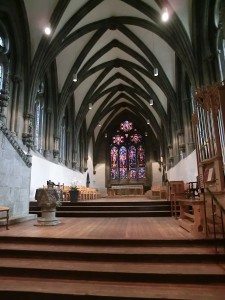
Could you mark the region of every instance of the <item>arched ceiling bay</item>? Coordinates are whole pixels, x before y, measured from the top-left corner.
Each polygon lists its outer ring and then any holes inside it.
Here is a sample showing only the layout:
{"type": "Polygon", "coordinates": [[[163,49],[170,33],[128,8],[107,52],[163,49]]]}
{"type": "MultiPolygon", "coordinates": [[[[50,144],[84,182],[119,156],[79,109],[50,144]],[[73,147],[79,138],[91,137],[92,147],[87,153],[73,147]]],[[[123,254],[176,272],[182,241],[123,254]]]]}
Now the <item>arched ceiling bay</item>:
{"type": "Polygon", "coordinates": [[[63,113],[72,96],[75,102],[74,123],[78,138],[81,125],[86,121],[88,135],[97,138],[99,133],[109,126],[115,117],[125,111],[143,120],[143,124],[150,119],[149,129],[154,135],[156,139],[160,140],[163,131],[169,140],[168,125],[168,116],[169,106],[179,129],[178,102],[176,91],[176,64],[176,56],[182,62],[191,82],[195,84],[195,63],[191,49],[190,36],[190,0],[86,0],[25,0],[31,36],[32,46],[33,68],[35,68],[31,80],[33,88],[50,64],[56,62],[59,98],[58,119],[62,118],[63,113]],[[163,7],[167,7],[170,17],[167,22],[162,22],[161,15],[163,7]],[[46,37],[42,31],[49,22],[53,30],[51,35],[46,37]],[[154,68],[158,68],[158,76],[154,76],[154,68]],[[72,80],[74,74],[77,74],[77,83],[72,80]],[[151,98],[154,102],[153,106],[148,105],[151,98]],[[93,108],[89,111],[89,102],[93,108]],[[103,126],[98,128],[98,122],[103,126]]]}

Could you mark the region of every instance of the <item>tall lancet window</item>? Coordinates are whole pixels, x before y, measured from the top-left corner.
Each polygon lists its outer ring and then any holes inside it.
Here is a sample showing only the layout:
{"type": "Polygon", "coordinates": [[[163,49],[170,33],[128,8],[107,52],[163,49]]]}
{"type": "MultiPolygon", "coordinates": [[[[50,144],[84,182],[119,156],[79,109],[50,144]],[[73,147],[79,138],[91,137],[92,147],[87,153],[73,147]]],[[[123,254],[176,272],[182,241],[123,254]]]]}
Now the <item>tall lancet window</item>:
{"type": "MultiPolygon", "coordinates": [[[[2,62],[0,60],[0,91],[3,87],[3,81],[4,71],[2,62]]],[[[3,48],[4,48],[4,44],[3,39],[0,35],[0,47],[3,48]]]]}
{"type": "Polygon", "coordinates": [[[111,180],[138,179],[145,178],[145,152],[143,139],[141,134],[137,130],[134,126],[132,122],[126,120],[121,123],[119,128],[115,134],[112,138],[112,142],[110,150],[111,162],[111,180]]]}
{"type": "Polygon", "coordinates": [[[0,91],[2,89],[3,85],[3,66],[0,62],[0,91]]]}

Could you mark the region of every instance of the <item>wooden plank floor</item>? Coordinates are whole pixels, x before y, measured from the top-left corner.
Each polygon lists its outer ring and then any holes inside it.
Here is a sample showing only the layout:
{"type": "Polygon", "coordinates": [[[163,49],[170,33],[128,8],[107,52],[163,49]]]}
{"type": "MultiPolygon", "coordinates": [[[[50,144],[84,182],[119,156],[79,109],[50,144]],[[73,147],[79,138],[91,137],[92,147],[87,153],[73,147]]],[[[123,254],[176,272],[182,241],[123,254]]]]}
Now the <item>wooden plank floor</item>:
{"type": "MultiPolygon", "coordinates": [[[[0,236],[39,237],[65,238],[104,239],[137,239],[160,240],[182,240],[199,239],[204,238],[202,235],[194,236],[179,226],[177,220],[173,217],[159,217],[155,218],[149,217],[137,218],[131,217],[121,218],[123,217],[115,218],[117,217],[111,218],[100,217],[96,218],[57,218],[62,222],[58,225],[54,226],[37,226],[37,220],[28,221],[21,223],[10,225],[10,230],[6,231],[4,226],[0,226],[0,236]]],[[[115,201],[125,201],[129,202],[136,201],[145,201],[150,202],[152,201],[143,196],[138,197],[104,198],[96,200],[100,202],[115,201]]]]}
{"type": "MultiPolygon", "coordinates": [[[[153,218],[149,217],[137,218],[129,217],[111,218],[100,217],[96,218],[57,218],[62,222],[55,226],[37,226],[37,220],[10,225],[10,230],[6,230],[4,226],[0,226],[0,239],[5,236],[20,237],[31,237],[46,238],[50,242],[38,244],[38,249],[40,256],[26,257],[10,256],[13,250],[18,251],[37,251],[37,246],[36,242],[20,243],[2,239],[0,246],[0,250],[8,249],[7,255],[0,260],[0,268],[21,268],[25,276],[14,276],[14,274],[5,276],[1,273],[0,280],[1,299],[32,299],[29,293],[35,292],[40,294],[34,299],[44,299],[45,294],[52,293],[52,300],[56,293],[62,297],[56,299],[72,299],[67,297],[76,295],[76,299],[88,299],[85,295],[91,295],[97,299],[105,299],[109,297],[121,299],[185,299],[224,300],[225,288],[223,283],[198,284],[184,283],[171,283],[144,282],[140,280],[136,282],[114,280],[96,280],[93,275],[93,280],[86,280],[66,278],[54,278],[27,276],[25,271],[37,267],[40,271],[50,270],[53,275],[57,272],[97,272],[111,272],[133,274],[138,274],[138,278],[144,274],[150,275],[171,276],[207,274],[211,276],[223,275],[225,271],[224,264],[217,265],[210,262],[178,262],[178,256],[184,254],[210,255],[214,253],[214,248],[201,246],[194,247],[190,246],[166,247],[157,246],[155,240],[192,240],[204,238],[201,236],[194,236],[179,226],[177,220],[173,217],[161,217],[153,218]],[[116,256],[120,257],[120,255],[135,255],[159,254],[169,256],[175,256],[175,263],[169,260],[162,261],[155,259],[155,255],[153,260],[116,260],[116,256]],[[72,243],[65,244],[48,238],[67,239],[100,239],[102,244],[87,245],[72,243]],[[124,245],[120,243],[108,245],[105,240],[153,240],[151,246],[141,246],[141,242],[133,246],[124,245]],[[93,257],[100,252],[101,259],[88,261],[89,252],[93,257]],[[60,252],[66,253],[66,259],[58,258],[53,255],[60,252]],[[22,298],[26,295],[17,295],[21,291],[29,292],[27,298],[22,298]],[[15,291],[15,297],[8,296],[7,291],[15,291]],[[46,255],[41,254],[42,250],[45,254],[49,251],[48,260],[46,255]],[[83,258],[77,258],[79,253],[83,254],[83,258]],[[67,260],[72,254],[76,258],[67,260]],[[103,253],[110,254],[102,259],[103,253]]],[[[97,201],[107,201],[101,199],[97,201]]]]}

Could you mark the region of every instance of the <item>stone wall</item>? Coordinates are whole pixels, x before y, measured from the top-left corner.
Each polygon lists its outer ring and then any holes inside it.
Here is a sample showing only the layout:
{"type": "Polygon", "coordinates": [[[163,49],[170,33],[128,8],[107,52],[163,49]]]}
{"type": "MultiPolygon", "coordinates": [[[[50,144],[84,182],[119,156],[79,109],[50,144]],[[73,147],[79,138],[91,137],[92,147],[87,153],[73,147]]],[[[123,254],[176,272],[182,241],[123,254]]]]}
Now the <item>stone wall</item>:
{"type": "Polygon", "coordinates": [[[31,170],[24,161],[3,133],[4,132],[0,131],[0,193],[0,206],[8,206],[10,209],[10,217],[23,217],[28,215],[29,211],[29,204],[30,182],[31,170]]]}

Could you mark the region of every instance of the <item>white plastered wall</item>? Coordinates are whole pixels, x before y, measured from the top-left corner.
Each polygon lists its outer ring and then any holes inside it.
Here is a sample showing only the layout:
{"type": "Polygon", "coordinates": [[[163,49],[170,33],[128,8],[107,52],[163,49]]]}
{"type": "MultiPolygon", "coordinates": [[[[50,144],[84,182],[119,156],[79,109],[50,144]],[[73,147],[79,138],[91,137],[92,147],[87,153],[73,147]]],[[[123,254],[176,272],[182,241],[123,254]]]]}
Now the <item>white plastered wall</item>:
{"type": "Polygon", "coordinates": [[[167,172],[167,177],[169,181],[173,181],[180,180],[186,182],[196,181],[196,178],[198,174],[197,164],[196,151],[193,151],[190,155],[183,159],[175,166],[169,170],[167,172]]]}
{"type": "Polygon", "coordinates": [[[34,200],[35,196],[36,189],[42,187],[47,184],[47,180],[52,180],[55,184],[59,184],[58,183],[70,186],[73,184],[84,186],[86,186],[86,173],[83,174],[79,172],[70,169],[64,166],[57,164],[51,162],[44,158],[40,157],[33,153],[32,156],[31,180],[30,189],[30,200],[34,200]]]}

